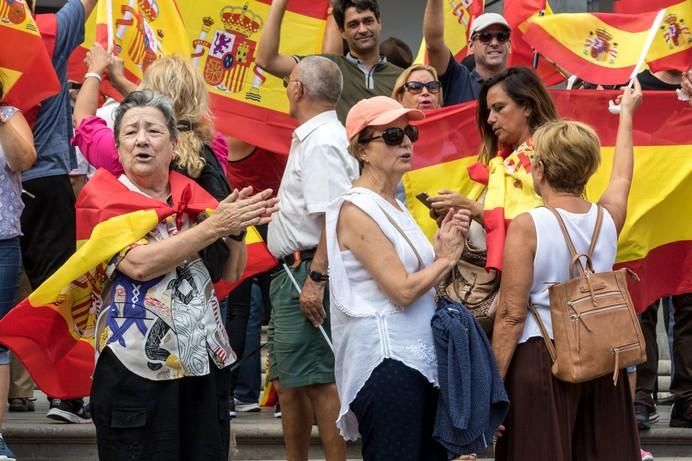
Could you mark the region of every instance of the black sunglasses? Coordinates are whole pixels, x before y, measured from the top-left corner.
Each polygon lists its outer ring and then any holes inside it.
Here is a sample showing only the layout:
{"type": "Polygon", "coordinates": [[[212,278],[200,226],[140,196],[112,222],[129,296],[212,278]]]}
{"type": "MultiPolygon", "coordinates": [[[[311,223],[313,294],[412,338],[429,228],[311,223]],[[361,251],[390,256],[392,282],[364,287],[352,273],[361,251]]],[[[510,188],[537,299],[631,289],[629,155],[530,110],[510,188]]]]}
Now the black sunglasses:
{"type": "Polygon", "coordinates": [[[395,146],[400,145],[403,141],[404,135],[406,135],[412,143],[415,143],[419,138],[418,128],[410,125],[408,125],[404,128],[394,127],[385,129],[380,135],[364,139],[359,139],[359,143],[368,143],[374,140],[381,139],[387,146],[395,146]]]}
{"type": "Polygon", "coordinates": [[[510,37],[510,33],[506,31],[500,31],[498,32],[481,32],[476,34],[476,38],[481,42],[485,44],[490,43],[494,37],[497,39],[498,43],[502,44],[508,41],[510,37]]]}
{"type": "Polygon", "coordinates": [[[441,82],[436,80],[424,83],[417,81],[409,81],[404,84],[404,86],[410,93],[414,94],[418,94],[422,92],[423,88],[427,89],[429,93],[434,94],[440,93],[441,86],[441,82]]]}

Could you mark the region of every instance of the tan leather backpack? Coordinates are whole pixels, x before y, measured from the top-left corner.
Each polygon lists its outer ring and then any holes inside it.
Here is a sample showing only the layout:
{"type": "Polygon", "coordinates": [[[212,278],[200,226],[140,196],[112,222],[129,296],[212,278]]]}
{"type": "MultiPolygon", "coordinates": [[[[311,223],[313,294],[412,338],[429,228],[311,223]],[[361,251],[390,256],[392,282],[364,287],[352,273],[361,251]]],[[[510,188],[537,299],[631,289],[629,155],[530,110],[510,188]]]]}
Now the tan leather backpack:
{"type": "Polygon", "coordinates": [[[567,281],[552,285],[549,290],[550,305],[554,340],[550,340],[544,325],[534,306],[529,303],[529,307],[535,316],[552,360],[552,374],[560,380],[572,383],[583,382],[613,373],[613,384],[617,384],[620,369],[646,361],[645,343],[635,311],[628,291],[626,278],[628,274],[638,280],[636,274],[628,269],[599,273],[593,273],[591,258],[599,235],[603,217],[603,210],[599,205],[597,219],[588,253],[577,254],[564,222],[555,208],[547,207],[557,218],[572,257],[569,266],[570,275],[577,269],[578,276],[567,281]]]}

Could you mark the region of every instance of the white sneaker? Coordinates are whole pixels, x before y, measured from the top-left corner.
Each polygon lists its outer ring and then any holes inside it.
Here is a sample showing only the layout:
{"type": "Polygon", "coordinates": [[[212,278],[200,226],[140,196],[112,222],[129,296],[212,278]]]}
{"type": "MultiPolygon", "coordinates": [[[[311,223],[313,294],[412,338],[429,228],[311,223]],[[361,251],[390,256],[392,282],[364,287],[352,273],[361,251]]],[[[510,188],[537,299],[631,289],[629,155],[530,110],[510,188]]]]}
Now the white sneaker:
{"type": "Polygon", "coordinates": [[[237,412],[257,412],[261,411],[259,404],[257,402],[245,403],[235,398],[235,408],[237,412]]]}

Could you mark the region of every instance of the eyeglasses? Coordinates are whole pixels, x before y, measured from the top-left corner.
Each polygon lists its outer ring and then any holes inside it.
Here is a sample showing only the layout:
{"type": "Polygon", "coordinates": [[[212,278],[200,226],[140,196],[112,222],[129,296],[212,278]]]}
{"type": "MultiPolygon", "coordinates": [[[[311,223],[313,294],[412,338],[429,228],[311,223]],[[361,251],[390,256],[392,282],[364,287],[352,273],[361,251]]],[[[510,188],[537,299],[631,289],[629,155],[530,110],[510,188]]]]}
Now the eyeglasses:
{"type": "Polygon", "coordinates": [[[418,94],[422,92],[423,88],[427,89],[430,94],[438,94],[441,88],[441,82],[436,80],[424,83],[417,81],[410,81],[406,82],[403,86],[412,94],[418,94]]]}
{"type": "Polygon", "coordinates": [[[498,43],[502,44],[507,42],[510,37],[510,33],[506,31],[500,31],[498,32],[481,32],[476,34],[476,38],[481,42],[485,44],[490,43],[493,38],[497,39],[498,43]]]}
{"type": "Polygon", "coordinates": [[[299,80],[291,80],[290,77],[287,76],[282,79],[283,84],[284,88],[287,88],[290,83],[293,82],[297,82],[302,84],[303,83],[299,80]]]}
{"type": "Polygon", "coordinates": [[[380,135],[364,139],[359,139],[359,143],[368,143],[375,140],[380,139],[388,146],[399,146],[402,142],[405,134],[413,144],[418,140],[419,135],[418,128],[409,125],[404,128],[394,127],[385,129],[380,135]]]}

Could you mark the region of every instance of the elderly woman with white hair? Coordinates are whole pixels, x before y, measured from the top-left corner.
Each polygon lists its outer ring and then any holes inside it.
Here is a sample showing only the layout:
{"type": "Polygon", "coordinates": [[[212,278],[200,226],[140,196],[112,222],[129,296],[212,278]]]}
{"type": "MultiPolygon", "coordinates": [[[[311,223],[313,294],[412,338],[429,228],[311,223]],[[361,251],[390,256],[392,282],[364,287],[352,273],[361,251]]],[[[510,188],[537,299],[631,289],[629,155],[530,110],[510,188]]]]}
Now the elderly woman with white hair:
{"type": "Polygon", "coordinates": [[[106,265],[108,279],[98,304],[95,338],[98,353],[91,394],[92,414],[96,429],[100,461],[147,460],[153,459],[227,461],[229,448],[228,388],[219,377],[223,368],[229,365],[235,357],[220,317],[219,306],[203,250],[219,240],[227,247],[229,255],[223,264],[222,277],[228,281],[237,280],[243,271],[247,255],[243,237],[247,226],[269,222],[277,199],[270,199],[270,189],[253,196],[251,188],[235,191],[219,203],[192,180],[170,169],[179,135],[171,101],[163,96],[147,90],[131,92],[116,110],[114,132],[120,161],[125,172],[117,178],[101,169],[82,191],[77,205],[87,202],[102,213],[117,213],[122,204],[143,203],[145,208],[164,208],[170,212],[146,236],[119,251],[106,265]],[[107,185],[113,193],[105,197],[98,192],[107,185]],[[215,212],[205,219],[204,209],[216,206],[215,212]],[[119,202],[111,204],[112,197],[118,197],[119,202]]]}

